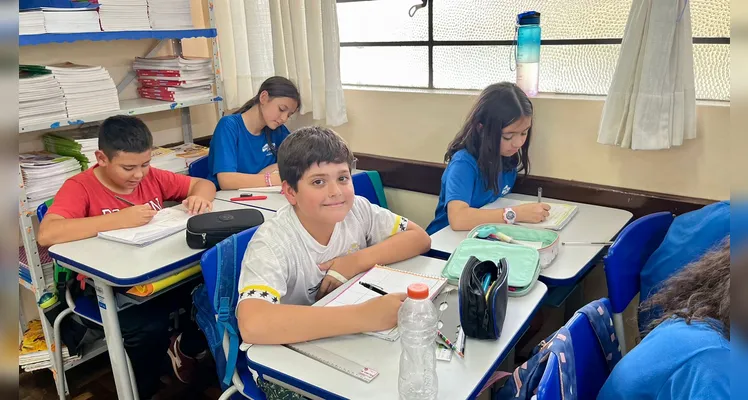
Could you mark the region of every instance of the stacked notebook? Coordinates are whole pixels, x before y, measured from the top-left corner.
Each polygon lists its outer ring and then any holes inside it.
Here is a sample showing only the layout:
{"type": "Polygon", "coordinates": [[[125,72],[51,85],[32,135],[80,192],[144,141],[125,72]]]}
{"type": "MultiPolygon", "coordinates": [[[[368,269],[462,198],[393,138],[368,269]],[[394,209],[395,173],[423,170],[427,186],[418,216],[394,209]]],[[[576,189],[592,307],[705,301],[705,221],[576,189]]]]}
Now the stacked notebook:
{"type": "Polygon", "coordinates": [[[41,10],[36,9],[34,10],[21,10],[19,17],[19,35],[43,34],[46,33],[44,16],[41,10]]]}
{"type": "Polygon", "coordinates": [[[117,89],[114,82],[106,69],[100,66],[79,65],[68,62],[48,66],[61,86],[65,97],[68,118],[72,120],[95,114],[118,111],[120,109],[117,89]]]}
{"type": "MultiPolygon", "coordinates": [[[[430,299],[434,299],[448,282],[442,277],[423,275],[407,271],[399,270],[383,266],[376,265],[327,304],[325,306],[340,306],[360,304],[380,295],[358,283],[364,282],[377,287],[387,293],[406,293],[409,285],[415,283],[425,283],[429,288],[430,299]]],[[[400,335],[399,330],[395,327],[388,330],[377,332],[371,332],[366,334],[390,341],[396,341],[400,335]]]]}
{"type": "Polygon", "coordinates": [[[22,176],[26,191],[28,207],[34,209],[47,200],[55,196],[55,195],[66,179],[70,178],[81,171],[81,166],[75,158],[59,155],[47,152],[32,152],[19,154],[19,160],[22,176]]]}
{"type": "Polygon", "coordinates": [[[99,14],[95,8],[60,8],[44,7],[41,9],[44,22],[44,26],[47,33],[67,33],[90,32],[97,32],[101,31],[99,20],[99,14]]]}
{"type": "Polygon", "coordinates": [[[133,64],[133,68],[137,74],[140,85],[138,92],[141,97],[159,100],[180,102],[190,100],[210,98],[213,96],[214,75],[210,58],[201,58],[170,56],[141,58],[136,58],[133,64]]]}
{"type": "Polygon", "coordinates": [[[30,124],[59,121],[67,119],[67,114],[63,90],[52,72],[43,66],[23,65],[19,67],[19,128],[30,124]]]}
{"type": "Polygon", "coordinates": [[[148,10],[151,28],[155,30],[166,30],[193,29],[190,0],[148,0],[148,10]]]}
{"type": "Polygon", "coordinates": [[[98,127],[90,127],[73,131],[69,131],[57,134],[47,134],[43,136],[43,141],[45,150],[57,154],[73,157],[79,162],[83,170],[93,167],[97,162],[95,156],[95,152],[98,148],[98,127]]]}
{"type": "MultiPolygon", "coordinates": [[[[24,371],[29,372],[53,367],[49,355],[48,348],[46,344],[41,323],[39,319],[28,322],[28,329],[24,332],[22,342],[19,350],[19,365],[24,371]]],[[[67,346],[63,346],[62,351],[63,363],[68,363],[80,359],[80,356],[70,356],[67,346]]]]}
{"type": "Polygon", "coordinates": [[[98,0],[99,6],[99,16],[102,30],[107,31],[128,31],[151,30],[148,12],[148,4],[147,0],[98,0]]]}
{"type": "Polygon", "coordinates": [[[146,246],[154,242],[177,233],[186,229],[187,222],[190,217],[185,208],[181,206],[161,209],[156,215],[148,224],[134,228],[128,228],[102,232],[98,233],[98,237],[104,239],[141,247],[146,246]]]}
{"type": "Polygon", "coordinates": [[[199,145],[192,143],[187,143],[169,148],[169,150],[172,150],[177,158],[183,160],[186,168],[195,161],[209,154],[209,150],[207,147],[199,145]]]}

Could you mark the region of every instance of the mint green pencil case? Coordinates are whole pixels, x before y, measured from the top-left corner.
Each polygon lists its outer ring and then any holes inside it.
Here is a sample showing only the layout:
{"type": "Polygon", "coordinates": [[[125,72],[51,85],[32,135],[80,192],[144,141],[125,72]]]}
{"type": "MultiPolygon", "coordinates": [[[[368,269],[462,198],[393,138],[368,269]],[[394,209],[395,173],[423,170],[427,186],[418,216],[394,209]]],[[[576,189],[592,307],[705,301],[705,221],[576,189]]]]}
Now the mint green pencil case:
{"type": "Polygon", "coordinates": [[[558,239],[558,234],[551,231],[532,229],[519,226],[500,224],[484,224],[473,229],[450,256],[442,272],[442,276],[448,279],[449,283],[457,285],[463,269],[471,256],[475,256],[481,261],[491,261],[498,264],[500,258],[505,258],[508,266],[508,276],[509,296],[518,297],[527,294],[533,287],[538,278],[541,268],[541,250],[545,255],[546,265],[550,264],[557,253],[558,239]],[[507,243],[493,239],[483,239],[478,237],[486,237],[501,232],[516,240],[534,244],[541,249],[534,248],[527,245],[507,243]]]}

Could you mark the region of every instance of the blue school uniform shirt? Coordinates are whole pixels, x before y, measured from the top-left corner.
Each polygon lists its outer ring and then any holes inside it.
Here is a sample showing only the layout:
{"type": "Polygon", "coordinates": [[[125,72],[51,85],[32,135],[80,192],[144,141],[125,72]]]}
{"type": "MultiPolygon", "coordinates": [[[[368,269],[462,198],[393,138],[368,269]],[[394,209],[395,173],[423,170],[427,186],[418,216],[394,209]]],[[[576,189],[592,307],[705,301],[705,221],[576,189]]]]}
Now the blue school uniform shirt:
{"type": "MultiPolygon", "coordinates": [[[[268,144],[265,134],[255,135],[249,132],[244,123],[240,114],[231,114],[223,117],[219,120],[210,143],[209,152],[209,179],[219,188],[217,174],[223,172],[236,172],[250,174],[256,174],[269,165],[277,163],[277,158],[268,144]]],[[[285,138],[290,134],[289,129],[282,125],[271,132],[271,141],[277,150],[285,138]]]]}
{"type": "MultiPolygon", "coordinates": [[[[655,293],[666,279],[678,272],[687,265],[698,260],[705,254],[723,241],[730,232],[730,201],[724,201],[714,203],[697,210],[676,217],[668,230],[662,243],[649,258],[640,272],[640,302],[644,302],[655,293]]],[[[643,330],[658,314],[647,311],[639,314],[639,327],[643,330]]]]}
{"type": "Polygon", "coordinates": [[[703,322],[693,322],[689,325],[682,319],[674,319],[662,323],[651,332],[629,353],[618,363],[606,381],[598,395],[597,400],[664,400],[675,399],[682,400],[713,400],[730,399],[730,342],[714,329],[703,322]]]}
{"type": "Polygon", "coordinates": [[[447,213],[447,205],[455,199],[466,203],[472,208],[478,208],[493,202],[507,194],[511,191],[515,183],[517,175],[517,160],[506,167],[506,163],[510,162],[511,158],[502,158],[506,169],[499,177],[498,183],[499,193],[495,194],[485,186],[485,182],[479,171],[477,161],[467,150],[461,149],[454,154],[448,164],[442,176],[441,183],[441,189],[434,219],[425,230],[430,236],[449,225],[447,213]]]}

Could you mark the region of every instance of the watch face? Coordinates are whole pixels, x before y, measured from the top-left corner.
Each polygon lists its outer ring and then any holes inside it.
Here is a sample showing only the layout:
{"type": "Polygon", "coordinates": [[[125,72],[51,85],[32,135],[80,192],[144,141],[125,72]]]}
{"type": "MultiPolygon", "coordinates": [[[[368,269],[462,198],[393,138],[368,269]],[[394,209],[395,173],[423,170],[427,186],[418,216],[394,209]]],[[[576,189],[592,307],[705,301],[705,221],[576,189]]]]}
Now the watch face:
{"type": "Polygon", "coordinates": [[[516,215],[516,213],[512,210],[508,210],[506,214],[506,218],[509,220],[511,220],[515,219],[516,215]]]}

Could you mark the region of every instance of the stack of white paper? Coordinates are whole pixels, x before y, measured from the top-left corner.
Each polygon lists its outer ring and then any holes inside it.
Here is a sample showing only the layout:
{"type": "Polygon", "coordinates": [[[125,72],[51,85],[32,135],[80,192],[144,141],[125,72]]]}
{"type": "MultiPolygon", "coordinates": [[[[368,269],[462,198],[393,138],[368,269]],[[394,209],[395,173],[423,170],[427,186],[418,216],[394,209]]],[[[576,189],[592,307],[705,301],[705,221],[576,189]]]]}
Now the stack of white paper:
{"type": "Polygon", "coordinates": [[[69,119],[76,119],[95,114],[116,111],[120,109],[117,90],[114,82],[106,69],[100,66],[89,66],[70,63],[47,66],[51,70],[62,87],[65,97],[67,110],[69,119]]]}
{"type": "Polygon", "coordinates": [[[21,10],[19,17],[19,34],[22,35],[41,34],[46,33],[45,26],[45,21],[43,13],[41,10],[21,10]]]}
{"type": "Polygon", "coordinates": [[[99,233],[98,237],[109,240],[137,246],[145,246],[186,229],[187,222],[190,217],[185,208],[181,206],[170,208],[165,208],[159,211],[156,215],[148,224],[138,227],[121,229],[99,233]]]}
{"type": "Polygon", "coordinates": [[[157,30],[193,29],[190,0],[148,0],[148,9],[150,22],[152,29],[157,30]]]}
{"type": "Polygon", "coordinates": [[[88,8],[59,8],[43,7],[42,12],[46,33],[67,33],[90,32],[100,32],[99,15],[96,9],[88,8]]]}
{"type": "Polygon", "coordinates": [[[19,80],[19,127],[37,123],[52,122],[64,120],[67,118],[66,107],[63,90],[53,74],[45,74],[47,75],[27,76],[21,76],[19,80]]]}
{"type": "Polygon", "coordinates": [[[105,31],[128,31],[151,30],[148,12],[148,4],[147,0],[99,0],[99,13],[102,29],[105,31]]]}
{"type": "Polygon", "coordinates": [[[39,152],[23,153],[19,154],[19,161],[23,180],[26,192],[28,207],[34,209],[40,204],[55,196],[55,195],[66,179],[70,178],[81,171],[81,165],[75,158],[62,156],[44,151],[46,152],[39,152]]]}

